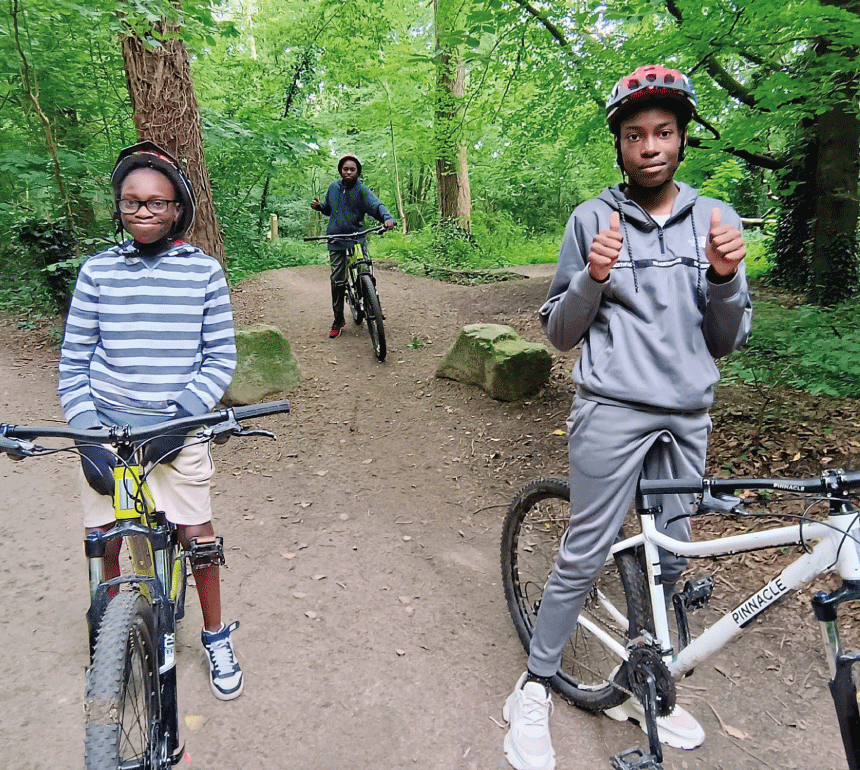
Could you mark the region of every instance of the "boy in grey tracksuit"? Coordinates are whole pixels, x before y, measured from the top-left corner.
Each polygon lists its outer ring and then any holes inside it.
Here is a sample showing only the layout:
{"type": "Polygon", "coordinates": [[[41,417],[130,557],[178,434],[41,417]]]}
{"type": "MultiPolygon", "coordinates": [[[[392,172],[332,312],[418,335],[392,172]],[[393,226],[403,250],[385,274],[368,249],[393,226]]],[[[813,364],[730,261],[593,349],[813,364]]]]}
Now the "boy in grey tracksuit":
{"type": "MultiPolygon", "coordinates": [[[[750,332],[751,313],[739,216],[723,202],[701,197],[691,186],[673,180],[686,143],[686,126],[696,102],[690,83],[681,73],[650,65],[621,80],[611,96],[608,111],[620,166],[630,179],[574,209],[564,234],[557,271],[539,316],[552,345],[566,352],[582,341],[582,352],[572,375],[578,387],[568,424],[571,503],[571,522],[552,573],[545,587],[531,643],[528,668],[504,707],[512,727],[505,740],[506,757],[517,770],[552,770],[555,762],[548,727],[549,702],[548,680],[558,671],[562,652],[576,625],[578,616],[625,517],[640,473],[655,479],[702,476],[711,424],[708,412],[719,373],[713,360],[741,347],[750,332]]],[[[661,741],[690,748],[701,743],[705,734],[688,713],[679,709],[661,722],[661,741]]],[[[689,540],[692,497],[666,496],[658,523],[669,536],[689,540]]],[[[664,554],[662,569],[667,595],[685,566],[682,559],[664,554]]]]}

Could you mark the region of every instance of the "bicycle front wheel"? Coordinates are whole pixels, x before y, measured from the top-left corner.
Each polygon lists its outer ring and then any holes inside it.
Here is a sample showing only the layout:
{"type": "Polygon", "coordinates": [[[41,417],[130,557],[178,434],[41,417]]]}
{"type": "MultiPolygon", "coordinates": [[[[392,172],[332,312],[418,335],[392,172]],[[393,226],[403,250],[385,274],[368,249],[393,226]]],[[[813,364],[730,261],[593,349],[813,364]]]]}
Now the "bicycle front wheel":
{"type": "Polygon", "coordinates": [[[101,623],[92,664],[87,673],[85,708],[85,770],[117,770],[123,768],[160,768],[158,747],[159,697],[157,662],[153,639],[153,618],[149,603],[136,592],[121,592],[108,605],[101,623]]]}
{"type": "Polygon", "coordinates": [[[384,361],[387,352],[381,305],[372,278],[368,275],[364,274],[360,276],[361,286],[361,292],[364,298],[364,309],[375,355],[379,361],[384,361]]]}
{"type": "Polygon", "coordinates": [[[357,325],[361,324],[364,318],[364,311],[358,293],[354,284],[349,282],[346,287],[346,296],[354,321],[357,325]]]}
{"type": "MultiPolygon", "coordinates": [[[[650,611],[643,569],[637,557],[630,552],[616,554],[613,561],[607,564],[591,591],[569,642],[563,651],[559,670],[551,684],[563,697],[579,707],[595,712],[621,704],[629,694],[615,683],[626,683],[626,642],[649,626],[650,611]]],[[[549,478],[533,482],[522,489],[510,504],[504,523],[501,546],[502,578],[509,610],[523,647],[528,651],[545,584],[552,570],[570,519],[569,486],[565,479],[549,478]]]]}

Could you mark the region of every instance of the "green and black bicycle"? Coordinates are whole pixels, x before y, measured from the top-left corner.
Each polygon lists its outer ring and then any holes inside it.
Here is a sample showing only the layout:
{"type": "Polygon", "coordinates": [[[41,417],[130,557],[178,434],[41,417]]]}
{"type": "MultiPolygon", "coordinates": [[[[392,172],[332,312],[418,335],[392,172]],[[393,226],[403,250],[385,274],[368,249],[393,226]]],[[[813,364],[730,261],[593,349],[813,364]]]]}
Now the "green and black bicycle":
{"type": "Polygon", "coordinates": [[[370,233],[383,234],[386,230],[384,224],[376,227],[349,234],[334,234],[304,238],[304,241],[322,241],[328,243],[342,241],[353,241],[345,247],[347,258],[347,274],[346,297],[355,323],[359,325],[366,319],[374,352],[378,361],[384,361],[387,351],[384,324],[384,315],[382,310],[371,259],[360,243],[354,241],[370,233]]]}
{"type": "MultiPolygon", "coordinates": [[[[114,427],[97,430],[76,430],[65,427],[0,425],[0,451],[15,460],[77,450],[77,446],[110,444],[117,450],[114,502],[116,524],[108,532],[93,531],[85,540],[85,552],[88,563],[91,603],[87,613],[91,661],[87,671],[85,699],[85,770],[165,770],[179,762],[183,753],[179,740],[175,651],[176,622],[184,615],[187,553],[180,546],[176,529],[154,505],[146,483],[146,475],[138,460],[142,446],[163,435],[193,435],[201,442],[224,443],[231,435],[276,437],[269,431],[243,427],[239,421],[289,411],[289,401],[277,401],[170,420],[147,428],[114,427]],[[108,543],[119,539],[126,545],[122,572],[118,578],[105,580],[105,552],[108,543]],[[55,438],[78,443],[53,448],[32,443],[40,438],[55,438]]],[[[223,550],[213,537],[200,544],[199,552],[210,552],[213,564],[223,564],[223,550]]]]}

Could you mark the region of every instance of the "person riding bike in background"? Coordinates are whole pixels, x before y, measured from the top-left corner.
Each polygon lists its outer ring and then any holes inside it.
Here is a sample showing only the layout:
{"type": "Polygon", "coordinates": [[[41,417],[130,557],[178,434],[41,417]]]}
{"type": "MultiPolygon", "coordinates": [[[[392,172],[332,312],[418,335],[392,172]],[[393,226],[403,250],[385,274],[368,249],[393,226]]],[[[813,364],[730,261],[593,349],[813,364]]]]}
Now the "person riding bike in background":
{"type": "MultiPolygon", "coordinates": [[[[217,260],[181,240],[193,222],[196,201],[191,184],[174,157],[152,142],[142,142],[121,151],[111,177],[117,237],[124,229],[133,237],[89,258],[81,268],[70,305],[59,365],[59,395],[66,419],[72,428],[95,429],[110,425],[144,427],[176,417],[205,414],[216,405],[231,382],[236,363],[233,319],[226,277],[217,260]]],[[[210,479],[215,469],[207,445],[185,440],[184,436],[165,435],[144,445],[143,460],[155,504],[178,529],[180,541],[189,554],[203,616],[201,638],[209,662],[211,691],[222,701],[238,697],[243,689],[243,678],[230,637],[239,623],[222,624],[219,564],[223,563],[223,548],[211,522],[210,479]]],[[[83,473],[81,499],[86,531],[109,530],[116,523],[113,506],[115,453],[103,446],[79,445],[83,473]]],[[[119,576],[119,539],[109,542],[105,559],[105,578],[119,576]]]]}
{"type": "MultiPolygon", "coordinates": [[[[394,229],[395,222],[387,208],[359,179],[362,172],[362,164],[355,155],[347,154],[340,158],[337,168],[341,179],[330,184],[323,204],[315,196],[310,207],[329,217],[326,233],[330,235],[356,232],[363,229],[363,219],[366,214],[383,223],[388,230],[394,229]]],[[[351,241],[342,240],[328,244],[331,269],[331,289],[334,320],[328,336],[333,339],[340,335],[345,324],[344,311],[347,260],[346,249],[353,245],[351,241]]],[[[367,255],[366,236],[357,240],[367,255]]]]}
{"type": "MultiPolygon", "coordinates": [[[[702,476],[711,422],[709,412],[719,372],[713,360],[743,346],[749,334],[752,312],[744,265],[745,250],[739,217],[726,203],[702,197],[691,186],[673,180],[687,146],[687,128],[696,107],[694,88],[685,74],[650,64],[619,80],[608,99],[607,118],[620,168],[626,180],[574,209],[564,233],[556,274],[539,314],[547,336],[556,348],[566,352],[582,341],[584,347],[572,374],[578,388],[568,422],[571,519],[538,611],[527,666],[503,710],[511,727],[504,740],[506,757],[517,770],[552,770],[556,763],[549,730],[549,682],[559,669],[562,651],[574,631],[579,614],[625,518],[641,472],[645,478],[681,478],[702,476]]],[[[691,749],[704,741],[704,731],[690,714],[677,706],[671,714],[657,719],[661,743],[691,749]]],[[[689,541],[693,496],[665,496],[656,524],[669,536],[689,541]]],[[[663,553],[662,582],[668,601],[685,564],[684,559],[663,553]]],[[[645,721],[634,697],[607,713],[614,718],[645,721]]]]}

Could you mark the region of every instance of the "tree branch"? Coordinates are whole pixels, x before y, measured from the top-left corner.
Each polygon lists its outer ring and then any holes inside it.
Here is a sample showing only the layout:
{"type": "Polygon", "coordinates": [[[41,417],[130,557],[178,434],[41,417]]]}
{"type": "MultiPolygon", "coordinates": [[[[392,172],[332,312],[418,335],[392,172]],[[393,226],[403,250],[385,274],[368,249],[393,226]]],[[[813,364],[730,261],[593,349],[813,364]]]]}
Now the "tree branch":
{"type": "MultiPolygon", "coordinates": [[[[711,51],[692,71],[703,65],[713,80],[733,97],[750,107],[756,107],[756,102],[750,91],[732,76],[728,72],[717,60],[711,51]]],[[[674,17],[679,27],[683,26],[684,20],[683,14],[676,0],[666,0],[666,6],[670,15],[674,17]]]]}

